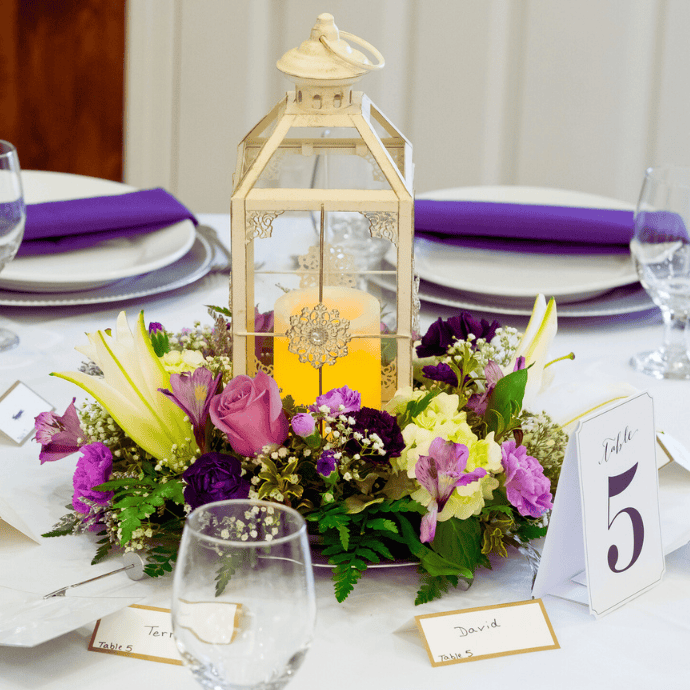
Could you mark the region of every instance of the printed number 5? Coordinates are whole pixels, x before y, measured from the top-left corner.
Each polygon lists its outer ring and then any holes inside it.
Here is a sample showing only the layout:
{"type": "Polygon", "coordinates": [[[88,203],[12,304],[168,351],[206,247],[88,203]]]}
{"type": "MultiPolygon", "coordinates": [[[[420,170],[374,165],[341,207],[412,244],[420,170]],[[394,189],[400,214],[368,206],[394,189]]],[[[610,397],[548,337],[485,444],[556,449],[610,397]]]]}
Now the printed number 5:
{"type": "Polygon", "coordinates": [[[616,568],[619,554],[617,545],[610,546],[608,553],[608,563],[610,570],[616,573],[623,572],[633,566],[639,557],[641,552],[644,540],[644,524],[639,511],[631,507],[623,508],[611,518],[611,510],[610,499],[622,493],[631,483],[637,471],[638,462],[622,474],[609,477],[608,486],[609,502],[608,500],[609,531],[617,517],[623,513],[627,513],[631,521],[633,532],[633,550],[630,562],[624,568],[616,568]]]}

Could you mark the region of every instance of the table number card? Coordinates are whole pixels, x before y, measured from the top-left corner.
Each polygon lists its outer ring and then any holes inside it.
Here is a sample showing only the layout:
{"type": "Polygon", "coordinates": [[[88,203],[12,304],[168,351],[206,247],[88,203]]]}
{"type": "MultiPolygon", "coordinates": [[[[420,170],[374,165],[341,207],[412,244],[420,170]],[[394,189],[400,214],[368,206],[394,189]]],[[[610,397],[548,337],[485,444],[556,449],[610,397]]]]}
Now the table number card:
{"type": "Polygon", "coordinates": [[[33,434],[35,417],[42,412],[55,410],[54,407],[21,381],[16,381],[0,398],[0,434],[8,438],[18,445],[22,444],[33,434]]]}
{"type": "Polygon", "coordinates": [[[100,620],[96,624],[88,647],[89,651],[132,657],[146,660],[178,665],[182,664],[173,636],[171,615],[169,609],[134,604],[100,620]]]}
{"type": "Polygon", "coordinates": [[[643,393],[590,415],[580,423],[571,437],[562,469],[554,508],[539,570],[533,589],[533,597],[551,593],[578,600],[577,596],[571,596],[579,573],[586,568],[587,598],[591,613],[598,616],[611,612],[655,585],[661,580],[665,569],[660,523],[653,403],[650,395],[643,393]]]}
{"type": "Polygon", "coordinates": [[[500,656],[560,648],[542,601],[532,600],[492,606],[416,616],[415,621],[422,635],[432,667],[480,660],[500,656]]]}

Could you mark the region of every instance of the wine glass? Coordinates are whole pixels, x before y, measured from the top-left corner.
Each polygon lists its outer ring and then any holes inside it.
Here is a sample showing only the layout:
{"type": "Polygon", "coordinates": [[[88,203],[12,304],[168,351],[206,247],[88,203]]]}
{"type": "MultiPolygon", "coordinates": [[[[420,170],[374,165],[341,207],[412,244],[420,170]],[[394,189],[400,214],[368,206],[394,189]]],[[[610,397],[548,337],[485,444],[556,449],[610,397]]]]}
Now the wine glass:
{"type": "Polygon", "coordinates": [[[282,505],[262,501],[237,499],[211,503],[195,509],[186,520],[174,576],[172,610],[174,636],[183,660],[202,687],[215,690],[277,690],[285,686],[302,663],[311,641],[315,622],[315,599],[312,566],[304,519],[294,510],[282,505]]]}
{"type": "Polygon", "coordinates": [[[634,231],[630,246],[640,282],[662,313],[664,324],[663,342],[658,349],[636,355],[631,360],[632,367],[641,372],[659,378],[690,379],[690,366],[688,330],[688,319],[690,315],[690,238],[688,234],[690,223],[690,167],[650,167],[646,172],[634,219],[634,231]]]}
{"type": "MultiPolygon", "coordinates": [[[[26,215],[18,156],[15,147],[9,142],[0,140],[0,271],[13,259],[23,238],[26,215]]],[[[19,339],[12,331],[0,327],[0,351],[7,350],[18,345],[19,339]]]]}

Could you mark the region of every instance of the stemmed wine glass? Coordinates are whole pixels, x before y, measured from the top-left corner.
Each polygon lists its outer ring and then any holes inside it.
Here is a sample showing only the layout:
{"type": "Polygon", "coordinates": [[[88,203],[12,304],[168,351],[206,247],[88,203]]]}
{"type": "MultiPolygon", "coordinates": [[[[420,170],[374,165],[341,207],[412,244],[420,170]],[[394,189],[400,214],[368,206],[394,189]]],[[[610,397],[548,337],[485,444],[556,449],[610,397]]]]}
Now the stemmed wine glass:
{"type": "Polygon", "coordinates": [[[183,660],[202,687],[215,690],[277,690],[285,686],[302,663],[311,641],[315,622],[315,601],[313,575],[305,523],[299,512],[282,505],[261,501],[238,499],[206,504],[194,510],[186,520],[174,576],[172,610],[174,636],[183,660]]]}
{"type": "Polygon", "coordinates": [[[690,314],[690,237],[687,230],[690,225],[690,167],[650,167],[646,172],[634,219],[634,232],[630,245],[640,282],[662,313],[664,324],[663,342],[658,349],[635,355],[630,362],[637,371],[659,378],[690,379],[690,369],[688,321],[690,314]]]}
{"type": "MultiPolygon", "coordinates": [[[[14,258],[23,237],[26,217],[19,162],[16,149],[12,144],[6,141],[0,140],[0,271],[14,258]]],[[[4,328],[0,328],[0,351],[6,350],[16,346],[19,340],[15,333],[4,328]]]]}

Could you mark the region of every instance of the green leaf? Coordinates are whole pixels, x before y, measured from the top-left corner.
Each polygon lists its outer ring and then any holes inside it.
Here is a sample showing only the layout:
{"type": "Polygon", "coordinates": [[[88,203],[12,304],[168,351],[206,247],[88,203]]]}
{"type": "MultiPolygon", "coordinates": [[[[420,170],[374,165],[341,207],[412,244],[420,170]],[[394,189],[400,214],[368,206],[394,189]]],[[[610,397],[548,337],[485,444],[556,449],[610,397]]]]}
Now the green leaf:
{"type": "Polygon", "coordinates": [[[434,551],[452,563],[469,571],[471,577],[479,562],[482,558],[481,549],[482,534],[479,522],[474,519],[461,520],[455,517],[437,524],[435,536],[431,546],[434,551]]]}
{"type": "Polygon", "coordinates": [[[521,408],[527,381],[527,369],[522,369],[511,373],[499,379],[488,399],[485,419],[487,419],[489,431],[499,432],[498,424],[502,420],[506,427],[513,416],[519,414],[521,408]]]}

